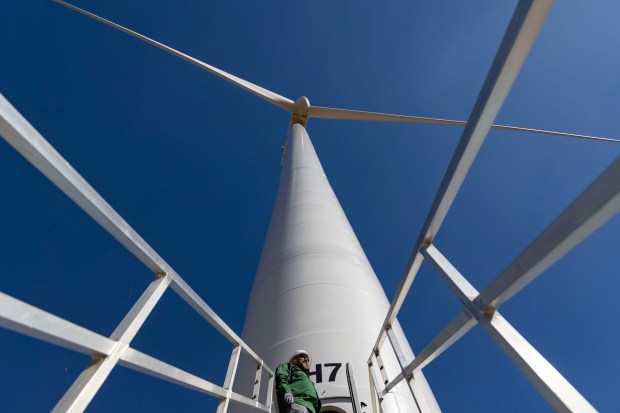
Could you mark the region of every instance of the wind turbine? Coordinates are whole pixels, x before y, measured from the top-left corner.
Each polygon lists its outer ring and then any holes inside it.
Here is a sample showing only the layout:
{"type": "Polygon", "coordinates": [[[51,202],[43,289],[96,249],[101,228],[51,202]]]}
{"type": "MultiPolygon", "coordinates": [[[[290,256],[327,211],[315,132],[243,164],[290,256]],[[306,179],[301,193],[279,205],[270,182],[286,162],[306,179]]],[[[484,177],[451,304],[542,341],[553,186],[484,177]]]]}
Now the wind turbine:
{"type": "MultiPolygon", "coordinates": [[[[311,209],[307,211],[309,217],[319,220],[333,220],[331,227],[317,235],[318,240],[333,239],[330,232],[339,225],[346,230],[348,222],[340,210],[339,206],[327,192],[331,192],[313,150],[305,129],[308,118],[322,118],[385,121],[466,126],[466,122],[461,121],[367,112],[311,106],[307,98],[302,97],[293,101],[223,71],[130,30],[61,1],[57,2],[127,33],[188,61],[291,113],[291,125],[285,157],[285,167],[281,183],[281,187],[269,234],[265,246],[256,284],[255,291],[264,277],[276,277],[272,274],[282,271],[277,282],[288,282],[292,280],[282,278],[287,274],[303,274],[307,269],[300,258],[296,263],[300,268],[283,270],[284,263],[280,262],[278,271],[266,271],[272,258],[286,252],[282,250],[273,252],[274,248],[281,248],[289,246],[288,241],[295,237],[305,242],[312,241],[313,228],[297,232],[287,238],[282,227],[292,227],[305,219],[305,215],[291,213],[292,202],[303,201],[301,192],[316,192],[311,202],[328,203],[324,209],[311,209]],[[294,183],[294,171],[304,169],[315,178],[301,184],[302,189],[297,192],[294,183]]],[[[337,260],[347,257],[351,260],[351,265],[365,267],[362,272],[367,277],[354,280],[355,284],[374,283],[374,275],[351,230],[349,235],[335,243],[345,250],[337,260]]],[[[255,292],[249,308],[252,318],[252,323],[258,325],[269,321],[272,313],[265,313],[261,322],[260,306],[267,299],[255,292]]],[[[579,138],[612,141],[604,138],[499,125],[487,125],[491,127],[579,138]]],[[[325,363],[331,363],[333,346],[328,344],[325,350],[321,349],[315,351],[309,348],[315,357],[315,362],[321,360],[325,363]]],[[[290,342],[266,358],[280,361],[286,359],[291,348],[295,347],[296,342],[290,342]]],[[[382,317],[387,308],[387,302],[381,292],[375,299],[386,301],[371,309],[370,313],[382,317]]],[[[432,407],[433,403],[432,393],[422,384],[423,399],[432,407]]],[[[312,275],[307,275],[300,281],[302,288],[313,288],[306,284],[312,275]]],[[[313,252],[318,256],[322,254],[339,255],[326,249],[313,252]]],[[[370,332],[374,333],[380,327],[368,322],[370,332]]],[[[325,271],[325,275],[334,270],[333,261],[325,271]]],[[[354,301],[342,300],[345,307],[354,305],[354,301]]],[[[284,310],[290,308],[290,303],[283,297],[284,310]]],[[[311,331],[313,327],[306,325],[299,327],[305,331],[311,331]]],[[[340,386],[334,385],[333,394],[339,394],[340,386]]],[[[281,333],[285,338],[291,336],[291,331],[281,333]]],[[[276,335],[265,334],[266,338],[274,340],[276,335]]],[[[252,344],[251,332],[245,337],[252,344]]],[[[300,315],[292,314],[293,319],[299,319],[300,315]]],[[[246,324],[246,330],[252,329],[251,324],[246,324]]],[[[273,327],[287,323],[272,323],[273,327]]],[[[259,351],[263,351],[259,344],[255,348],[259,351]]],[[[266,289],[267,293],[278,286],[266,289]]],[[[366,346],[362,351],[367,351],[370,346],[366,346]]],[[[391,408],[385,406],[387,412],[391,408]]],[[[302,245],[296,247],[303,249],[302,245]]]]}
{"type": "MultiPolygon", "coordinates": [[[[247,91],[268,102],[291,113],[291,124],[297,123],[306,128],[307,119],[314,118],[349,120],[393,122],[457,126],[463,127],[467,126],[467,121],[394,114],[390,114],[316,106],[311,106],[307,97],[303,96],[293,101],[276,93],[226,72],[191,56],[141,34],[82,9],[60,0],[52,0],[57,3],[128,34],[195,65],[202,69],[219,77],[242,89],[247,91]]],[[[603,141],[620,142],[620,140],[609,138],[512,126],[491,124],[491,128],[503,130],[526,132],[568,137],[603,141]]]]}

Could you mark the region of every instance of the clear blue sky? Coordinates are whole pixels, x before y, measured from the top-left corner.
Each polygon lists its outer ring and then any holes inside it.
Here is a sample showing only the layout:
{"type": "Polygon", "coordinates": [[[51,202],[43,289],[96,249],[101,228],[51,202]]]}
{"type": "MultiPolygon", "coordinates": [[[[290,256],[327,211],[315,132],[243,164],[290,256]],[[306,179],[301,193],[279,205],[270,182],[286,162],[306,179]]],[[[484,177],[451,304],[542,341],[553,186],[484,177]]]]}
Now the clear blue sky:
{"type": "MultiPolygon", "coordinates": [[[[276,192],[281,149],[290,117],[284,112],[183,61],[47,0],[4,3],[0,28],[0,91],[174,268],[236,332],[241,333],[246,306],[276,192]]],[[[512,1],[386,2],[310,2],[112,1],[75,2],[83,7],[291,99],[305,94],[315,105],[458,119],[467,119],[516,3],[512,1]]],[[[153,275],[1,139],[0,144],[0,290],[104,335],[109,335],[150,281],[153,275]]],[[[436,245],[480,291],[620,153],[620,145],[492,131],[437,238],[436,245]]],[[[393,294],[462,129],[449,127],[311,120],[307,127],[328,177],[390,299],[393,294]]],[[[620,366],[618,316],[620,221],[617,216],[503,307],[502,314],[600,411],[620,411],[617,389],[620,366]]],[[[557,1],[496,123],[619,138],[620,97],[620,5],[614,0],[557,1]]],[[[551,411],[542,398],[478,326],[424,371],[444,412],[500,412],[551,411]]],[[[0,411],[48,411],[88,363],[88,357],[0,329],[0,411]]],[[[231,346],[169,290],[133,342],[136,348],[220,384],[231,346]]],[[[118,367],[89,406],[92,412],[214,410],[215,399],[118,367]]],[[[460,310],[459,302],[425,264],[399,317],[415,351],[420,351],[460,310]]]]}

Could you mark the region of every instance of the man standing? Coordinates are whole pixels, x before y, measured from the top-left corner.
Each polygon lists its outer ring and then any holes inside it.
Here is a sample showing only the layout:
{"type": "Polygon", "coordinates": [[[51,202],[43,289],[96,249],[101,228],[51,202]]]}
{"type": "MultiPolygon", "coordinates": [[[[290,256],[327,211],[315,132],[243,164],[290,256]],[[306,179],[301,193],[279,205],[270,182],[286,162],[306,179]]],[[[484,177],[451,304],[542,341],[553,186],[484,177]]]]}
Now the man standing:
{"type": "Polygon", "coordinates": [[[309,377],[309,369],[311,360],[308,354],[305,350],[299,350],[294,353],[289,362],[280,364],[276,370],[275,376],[278,407],[280,413],[320,413],[321,403],[314,384],[309,377]]]}

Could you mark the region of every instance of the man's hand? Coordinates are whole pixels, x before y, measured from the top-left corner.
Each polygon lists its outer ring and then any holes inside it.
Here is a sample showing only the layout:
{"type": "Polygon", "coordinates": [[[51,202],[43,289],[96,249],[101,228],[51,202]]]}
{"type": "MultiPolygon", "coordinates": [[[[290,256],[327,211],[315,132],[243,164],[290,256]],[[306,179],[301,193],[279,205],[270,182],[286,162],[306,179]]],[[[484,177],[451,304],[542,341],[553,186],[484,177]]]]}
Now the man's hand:
{"type": "Polygon", "coordinates": [[[294,398],[292,394],[290,393],[285,393],[284,396],[284,402],[285,402],[287,406],[292,406],[294,403],[294,398]]]}

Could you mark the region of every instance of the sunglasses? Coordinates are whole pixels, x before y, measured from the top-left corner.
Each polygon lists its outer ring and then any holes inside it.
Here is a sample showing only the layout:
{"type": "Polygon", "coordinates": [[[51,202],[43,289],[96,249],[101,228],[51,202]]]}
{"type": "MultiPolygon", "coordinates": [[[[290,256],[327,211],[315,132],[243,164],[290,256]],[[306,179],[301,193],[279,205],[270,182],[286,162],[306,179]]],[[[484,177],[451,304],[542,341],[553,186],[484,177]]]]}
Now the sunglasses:
{"type": "Polygon", "coordinates": [[[299,354],[301,355],[297,355],[296,358],[302,358],[308,360],[309,360],[309,356],[305,354],[299,354]]]}

